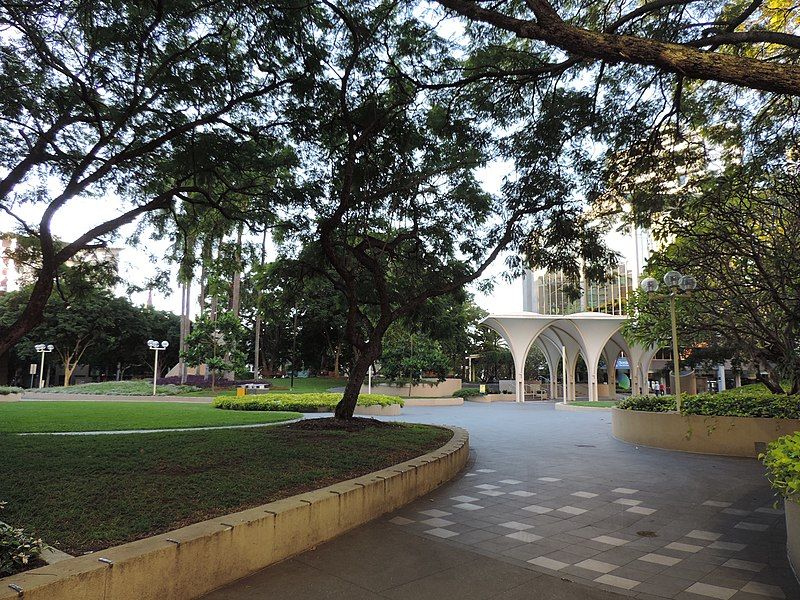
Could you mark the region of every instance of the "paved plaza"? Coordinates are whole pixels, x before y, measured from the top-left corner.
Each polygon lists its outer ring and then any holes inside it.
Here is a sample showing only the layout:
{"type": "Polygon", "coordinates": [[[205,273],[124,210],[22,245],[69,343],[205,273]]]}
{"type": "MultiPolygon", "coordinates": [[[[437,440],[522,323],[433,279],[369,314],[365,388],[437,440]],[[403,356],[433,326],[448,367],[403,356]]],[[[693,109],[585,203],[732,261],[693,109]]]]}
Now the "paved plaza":
{"type": "Polygon", "coordinates": [[[429,495],[380,520],[207,596],[207,600],[276,598],[467,599],[608,600],[618,598],[697,600],[800,599],[800,591],[786,559],[784,518],[765,479],[763,466],[756,460],[695,455],[631,446],[610,437],[610,411],[575,412],[555,411],[551,403],[466,404],[458,407],[407,407],[401,420],[458,425],[470,431],[472,455],[469,466],[459,477],[429,495]]]}

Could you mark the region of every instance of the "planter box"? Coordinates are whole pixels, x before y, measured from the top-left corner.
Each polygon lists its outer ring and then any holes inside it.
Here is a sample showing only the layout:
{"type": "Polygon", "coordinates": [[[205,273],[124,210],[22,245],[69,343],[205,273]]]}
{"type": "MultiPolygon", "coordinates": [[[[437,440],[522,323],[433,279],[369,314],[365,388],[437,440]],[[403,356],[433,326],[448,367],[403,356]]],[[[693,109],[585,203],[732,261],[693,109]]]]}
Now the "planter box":
{"type": "Polygon", "coordinates": [[[387,406],[374,405],[370,406],[356,406],[354,413],[355,415],[376,416],[397,416],[401,414],[401,404],[392,404],[387,406]]]}
{"type": "Polygon", "coordinates": [[[612,432],[614,437],[622,441],[657,448],[707,454],[746,457],[756,457],[765,450],[766,444],[780,437],[800,430],[800,420],[744,417],[721,417],[635,411],[612,408],[612,432]]]}
{"type": "Polygon", "coordinates": [[[364,476],[232,514],[208,520],[165,533],[93,553],[63,560],[57,563],[0,579],[0,600],[131,600],[190,600],[318,545],[423,496],[455,476],[465,465],[469,457],[468,433],[464,430],[451,427],[455,436],[442,447],[419,457],[364,476]]]}
{"type": "Polygon", "coordinates": [[[515,402],[516,398],[514,394],[507,394],[499,393],[497,394],[487,394],[483,396],[472,396],[465,398],[466,401],[473,402],[485,403],[500,402],[515,402]]]}
{"type": "MultiPolygon", "coordinates": [[[[392,396],[399,396],[403,398],[411,397],[430,398],[438,398],[451,397],[454,392],[462,388],[462,380],[457,378],[448,378],[441,382],[434,381],[412,385],[396,386],[381,384],[373,384],[371,391],[374,394],[382,394],[392,396]]],[[[368,387],[366,384],[361,387],[360,393],[364,394],[368,393],[368,387]]]]}
{"type": "Polygon", "coordinates": [[[450,406],[463,405],[464,399],[460,397],[452,397],[448,398],[404,398],[404,406],[450,406]]]}
{"type": "Polygon", "coordinates": [[[8,394],[0,395],[0,402],[12,402],[19,401],[23,398],[21,393],[16,393],[14,394],[8,394]]]}
{"type": "Polygon", "coordinates": [[[791,566],[799,583],[800,581],[800,504],[787,498],[784,502],[785,508],[785,515],[787,535],[787,555],[791,566]]]}

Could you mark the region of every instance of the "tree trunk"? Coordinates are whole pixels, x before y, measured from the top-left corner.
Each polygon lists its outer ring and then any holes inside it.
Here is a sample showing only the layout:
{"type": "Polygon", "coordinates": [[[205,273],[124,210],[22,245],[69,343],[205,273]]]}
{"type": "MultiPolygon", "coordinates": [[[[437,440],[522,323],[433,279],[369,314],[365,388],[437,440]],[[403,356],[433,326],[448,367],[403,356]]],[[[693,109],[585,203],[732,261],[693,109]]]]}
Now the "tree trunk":
{"type": "Polygon", "coordinates": [[[786,394],[786,392],[781,385],[780,380],[775,376],[774,372],[771,370],[765,373],[759,371],[758,379],[767,387],[769,391],[775,394],[786,394]]]}
{"type": "Polygon", "coordinates": [[[238,229],[235,256],[235,269],[232,280],[231,305],[231,310],[236,317],[239,317],[240,308],[241,286],[242,258],[242,249],[243,223],[240,223],[238,229]]]}
{"type": "Polygon", "coordinates": [[[340,378],[340,363],[341,347],[341,343],[338,343],[335,348],[334,353],[334,366],[333,373],[335,378],[340,378]]]}
{"type": "Polygon", "coordinates": [[[357,357],[355,363],[351,366],[348,380],[343,397],[337,405],[334,416],[338,419],[352,419],[363,382],[367,375],[370,367],[380,354],[381,350],[380,341],[382,336],[375,336],[376,342],[372,342],[368,344],[366,350],[362,353],[356,353],[357,357]]]}

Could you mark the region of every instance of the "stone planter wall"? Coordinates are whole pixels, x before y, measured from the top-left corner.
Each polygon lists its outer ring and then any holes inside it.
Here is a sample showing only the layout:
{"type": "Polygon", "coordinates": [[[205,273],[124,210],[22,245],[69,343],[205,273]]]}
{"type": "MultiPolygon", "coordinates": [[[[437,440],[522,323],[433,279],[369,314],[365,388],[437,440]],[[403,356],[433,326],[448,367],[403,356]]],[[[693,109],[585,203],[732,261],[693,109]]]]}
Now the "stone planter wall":
{"type": "MultiPolygon", "coordinates": [[[[461,389],[463,381],[459,378],[449,378],[442,382],[431,382],[432,384],[423,383],[412,385],[396,386],[381,384],[372,384],[371,393],[376,394],[382,394],[392,396],[399,396],[404,399],[408,397],[435,398],[451,397],[454,392],[461,389]]],[[[360,393],[364,394],[368,393],[368,387],[366,384],[361,387],[360,393]]]]}
{"type": "Polygon", "coordinates": [[[0,395],[0,402],[14,402],[19,401],[23,398],[21,393],[16,393],[14,394],[6,394],[0,395]]]}
{"type": "Polygon", "coordinates": [[[759,453],[764,451],[766,444],[780,437],[800,430],[800,420],[741,417],[709,417],[697,415],[681,415],[677,413],[659,413],[612,408],[612,434],[619,440],[640,445],[672,450],[719,455],[747,457],[757,457],[759,453]]]}
{"type": "Polygon", "coordinates": [[[787,535],[787,554],[796,578],[800,581],[800,504],[787,498],[784,503],[785,505],[785,515],[787,535]]]}
{"type": "Polygon", "coordinates": [[[229,515],[216,518],[152,537],[63,561],[16,575],[0,579],[0,600],[190,600],[320,544],[366,522],[398,508],[431,491],[457,474],[466,464],[469,454],[468,434],[464,429],[452,428],[455,436],[441,448],[412,460],[361,477],[229,515]]]}

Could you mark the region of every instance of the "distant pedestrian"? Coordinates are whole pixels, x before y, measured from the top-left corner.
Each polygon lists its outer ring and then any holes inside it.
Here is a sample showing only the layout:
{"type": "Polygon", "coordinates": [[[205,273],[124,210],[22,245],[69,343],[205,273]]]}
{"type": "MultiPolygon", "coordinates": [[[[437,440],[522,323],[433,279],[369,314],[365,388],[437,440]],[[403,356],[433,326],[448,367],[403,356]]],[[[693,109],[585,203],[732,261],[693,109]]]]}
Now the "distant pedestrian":
{"type": "Polygon", "coordinates": [[[661,396],[666,395],[666,387],[665,383],[661,382],[659,387],[661,396]]]}

